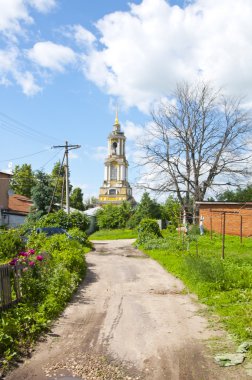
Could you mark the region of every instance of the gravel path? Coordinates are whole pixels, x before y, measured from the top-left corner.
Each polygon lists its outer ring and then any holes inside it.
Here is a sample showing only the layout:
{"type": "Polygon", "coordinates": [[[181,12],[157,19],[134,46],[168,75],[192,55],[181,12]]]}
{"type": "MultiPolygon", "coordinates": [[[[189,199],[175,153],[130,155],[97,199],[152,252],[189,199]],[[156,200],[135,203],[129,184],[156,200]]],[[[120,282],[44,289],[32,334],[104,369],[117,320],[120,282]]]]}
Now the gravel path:
{"type": "Polygon", "coordinates": [[[168,273],[154,261],[132,247],[132,240],[118,240],[116,241],[94,241],[95,250],[87,255],[88,270],[86,278],[73,299],[62,315],[55,323],[50,334],[37,345],[31,357],[6,377],[6,380],[41,380],[52,379],[71,380],[75,379],[94,380],[143,380],[243,380],[250,379],[243,370],[242,366],[229,368],[221,368],[216,365],[207,346],[210,339],[225,339],[223,333],[209,329],[207,322],[200,312],[202,308],[186,293],[182,282],[168,273]]]}

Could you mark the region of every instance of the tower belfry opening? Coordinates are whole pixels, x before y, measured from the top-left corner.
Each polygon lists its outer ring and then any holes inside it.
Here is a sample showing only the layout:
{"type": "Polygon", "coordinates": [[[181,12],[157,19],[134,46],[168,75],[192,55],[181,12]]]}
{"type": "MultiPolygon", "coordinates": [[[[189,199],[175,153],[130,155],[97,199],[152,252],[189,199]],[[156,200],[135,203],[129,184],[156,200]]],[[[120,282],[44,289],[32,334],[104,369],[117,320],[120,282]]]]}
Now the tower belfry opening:
{"type": "Polygon", "coordinates": [[[104,163],[104,178],[103,185],[100,189],[99,196],[99,204],[105,204],[110,203],[119,204],[125,201],[130,201],[134,202],[134,198],[132,196],[132,190],[129,184],[128,179],[128,168],[129,164],[126,158],[125,147],[126,138],[124,134],[125,133],[121,131],[121,127],[118,118],[118,111],[116,111],[116,115],[115,120],[112,131],[108,137],[108,155],[104,163]]]}

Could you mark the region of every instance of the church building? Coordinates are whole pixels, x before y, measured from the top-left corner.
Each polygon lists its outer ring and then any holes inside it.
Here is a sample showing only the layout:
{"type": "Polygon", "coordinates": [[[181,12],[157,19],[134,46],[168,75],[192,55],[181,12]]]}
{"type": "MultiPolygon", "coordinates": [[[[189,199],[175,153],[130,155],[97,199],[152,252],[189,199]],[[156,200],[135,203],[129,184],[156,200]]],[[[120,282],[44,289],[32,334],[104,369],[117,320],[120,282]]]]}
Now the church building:
{"type": "Polygon", "coordinates": [[[113,131],[109,134],[108,139],[108,155],[105,160],[104,177],[103,187],[100,187],[99,198],[99,204],[106,204],[110,203],[115,204],[119,204],[125,201],[129,201],[134,202],[134,198],[132,196],[132,190],[128,182],[128,162],[126,159],[125,150],[125,146],[126,138],[124,134],[121,130],[120,124],[118,120],[118,116],[116,112],[115,122],[113,126],[113,131]]]}

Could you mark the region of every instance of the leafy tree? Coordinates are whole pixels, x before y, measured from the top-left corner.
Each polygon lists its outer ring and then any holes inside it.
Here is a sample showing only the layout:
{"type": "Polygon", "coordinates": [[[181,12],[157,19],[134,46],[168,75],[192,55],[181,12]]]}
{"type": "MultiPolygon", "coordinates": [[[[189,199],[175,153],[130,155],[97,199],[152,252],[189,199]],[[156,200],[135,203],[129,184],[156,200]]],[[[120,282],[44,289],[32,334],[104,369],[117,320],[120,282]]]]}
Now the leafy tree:
{"type": "Polygon", "coordinates": [[[252,202],[252,185],[248,185],[247,187],[243,189],[240,187],[239,187],[235,190],[227,190],[222,193],[219,194],[217,198],[219,202],[220,201],[237,202],[252,202]]]}
{"type": "Polygon", "coordinates": [[[53,193],[53,189],[50,176],[42,171],[37,171],[35,175],[36,179],[36,185],[32,188],[31,193],[31,197],[33,201],[36,212],[38,217],[44,215],[48,212],[49,208],[52,198],[53,193]]]}
{"type": "Polygon", "coordinates": [[[59,161],[55,163],[51,173],[51,182],[54,189],[54,201],[55,203],[59,203],[61,200],[64,193],[64,185],[65,173],[65,169],[63,165],[62,167],[60,161],[59,161]]]}
{"type": "Polygon", "coordinates": [[[109,229],[124,228],[129,218],[132,213],[132,209],[130,203],[128,202],[124,202],[120,205],[114,205],[110,204],[106,205],[100,210],[98,211],[96,215],[97,219],[97,224],[100,229],[109,229]]]}
{"type": "Polygon", "coordinates": [[[15,166],[12,179],[11,178],[10,186],[14,193],[19,194],[25,196],[29,198],[31,197],[31,191],[36,182],[35,180],[35,176],[32,170],[32,168],[30,164],[24,164],[20,166],[18,165],[15,166]]]}
{"type": "Polygon", "coordinates": [[[185,211],[190,207],[190,198],[193,199],[194,212],[197,212],[195,202],[204,200],[207,190],[216,186],[229,183],[233,179],[238,180],[248,174],[247,167],[250,155],[248,143],[251,130],[251,121],[248,113],[241,106],[241,99],[236,98],[228,99],[218,91],[214,90],[209,84],[201,83],[194,85],[184,83],[178,85],[172,97],[174,101],[160,103],[152,113],[152,125],[146,136],[146,141],[141,142],[144,158],[141,164],[146,165],[147,170],[155,173],[155,177],[151,179],[151,183],[145,183],[144,187],[160,192],[174,192],[185,211]]]}
{"type": "Polygon", "coordinates": [[[72,191],[72,192],[70,196],[70,206],[76,209],[83,211],[85,208],[83,202],[83,195],[82,190],[78,187],[72,191]]]}
{"type": "Polygon", "coordinates": [[[134,214],[132,216],[128,223],[128,226],[132,228],[137,226],[143,218],[158,219],[162,218],[161,217],[161,208],[159,204],[154,200],[150,198],[150,196],[148,192],[144,192],[139,204],[138,204],[134,214]]]}
{"type": "Polygon", "coordinates": [[[162,219],[164,219],[168,220],[171,225],[177,227],[180,222],[181,212],[181,205],[178,200],[175,199],[171,196],[169,196],[162,207],[162,219]]]}

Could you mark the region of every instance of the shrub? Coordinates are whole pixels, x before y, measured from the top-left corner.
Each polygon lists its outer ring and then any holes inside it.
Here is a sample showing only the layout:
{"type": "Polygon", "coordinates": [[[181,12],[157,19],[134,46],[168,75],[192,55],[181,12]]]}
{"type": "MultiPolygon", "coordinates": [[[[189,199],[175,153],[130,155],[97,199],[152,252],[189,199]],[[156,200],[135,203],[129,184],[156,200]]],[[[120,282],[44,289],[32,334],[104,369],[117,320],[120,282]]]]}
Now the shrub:
{"type": "Polygon", "coordinates": [[[5,231],[1,230],[0,235],[0,261],[2,262],[6,262],[6,261],[14,256],[16,252],[18,252],[24,249],[24,244],[22,241],[18,230],[7,230],[5,231]]]}
{"type": "Polygon", "coordinates": [[[162,238],[162,234],[156,221],[157,220],[146,218],[141,221],[138,228],[137,229],[138,233],[138,237],[136,241],[137,246],[138,245],[141,245],[145,243],[147,241],[151,239],[159,237],[162,238]]]}
{"type": "Polygon", "coordinates": [[[92,243],[88,240],[88,236],[87,236],[86,232],[82,231],[76,227],[77,228],[73,228],[68,231],[69,235],[76,239],[76,240],[84,246],[92,248],[92,243]]]}
{"type": "Polygon", "coordinates": [[[42,331],[48,328],[51,319],[57,317],[62,311],[85,274],[86,269],[85,256],[87,249],[81,243],[74,239],[69,239],[64,235],[54,235],[48,238],[43,234],[36,235],[32,234],[27,244],[33,243],[36,248],[36,253],[32,250],[28,250],[17,255],[12,261],[12,265],[22,262],[25,266],[21,280],[21,285],[23,294],[22,301],[10,309],[2,312],[0,322],[0,366],[7,366],[8,362],[21,353],[32,344],[42,331]],[[32,260],[36,263],[31,264],[32,260]]]}
{"type": "Polygon", "coordinates": [[[118,206],[110,204],[104,206],[103,209],[99,210],[96,215],[97,219],[97,224],[100,229],[112,229],[125,228],[127,221],[132,213],[131,205],[127,202],[123,202],[122,204],[118,206]]]}
{"type": "Polygon", "coordinates": [[[48,227],[52,226],[64,228],[64,229],[68,230],[71,228],[78,228],[83,231],[86,231],[89,225],[89,221],[87,216],[84,214],[80,212],[75,212],[68,215],[65,211],[61,210],[58,211],[44,216],[36,223],[36,227],[48,227]]]}

